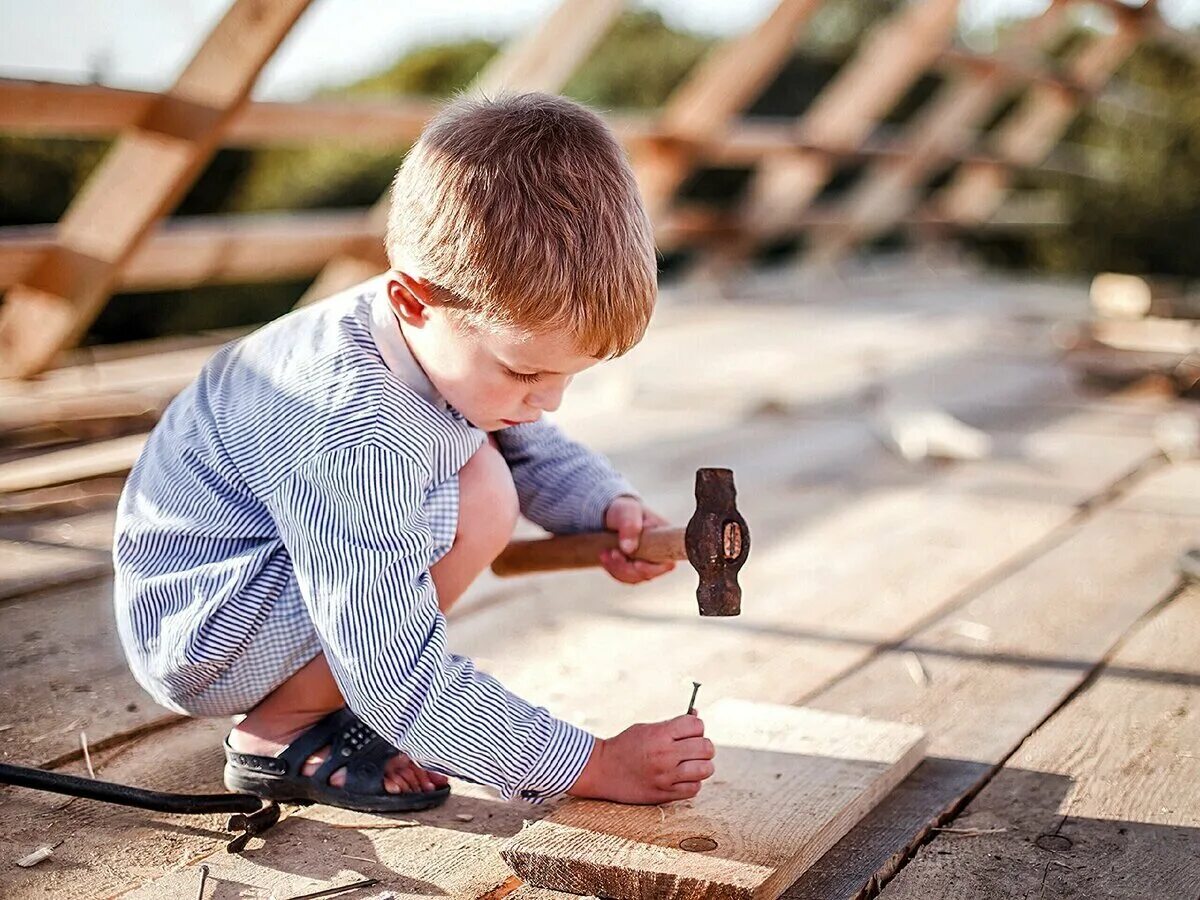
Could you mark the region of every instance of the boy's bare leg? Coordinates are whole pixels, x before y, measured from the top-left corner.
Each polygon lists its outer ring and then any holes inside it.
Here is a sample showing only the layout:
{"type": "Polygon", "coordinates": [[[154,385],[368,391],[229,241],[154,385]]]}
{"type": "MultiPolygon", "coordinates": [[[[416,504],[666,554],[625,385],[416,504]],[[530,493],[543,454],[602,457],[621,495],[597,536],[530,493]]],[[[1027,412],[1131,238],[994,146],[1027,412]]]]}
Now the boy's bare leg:
{"type": "MultiPolygon", "coordinates": [[[[491,443],[484,445],[459,472],[459,524],[453,548],[430,569],[442,611],[447,612],[476,577],[493,561],[510,539],[518,512],[517,498],[506,462],[491,443]]],[[[237,751],[262,755],[275,755],[326,714],[346,705],[323,654],[316,657],[253,708],[231,733],[230,744],[237,751]]],[[[427,791],[446,784],[444,776],[424,771],[401,754],[390,763],[383,782],[388,792],[427,791]]],[[[323,751],[310,758],[303,772],[312,775],[328,753],[323,751]]],[[[336,772],[329,780],[334,787],[344,783],[345,772],[336,772]]]]}

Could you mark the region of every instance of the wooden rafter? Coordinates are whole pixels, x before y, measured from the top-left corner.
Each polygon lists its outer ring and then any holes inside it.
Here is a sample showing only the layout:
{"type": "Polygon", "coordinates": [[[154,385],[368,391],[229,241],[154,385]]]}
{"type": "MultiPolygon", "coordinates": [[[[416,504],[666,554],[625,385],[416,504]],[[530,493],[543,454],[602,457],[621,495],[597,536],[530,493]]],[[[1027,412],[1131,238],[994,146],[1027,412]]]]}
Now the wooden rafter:
{"type": "MultiPolygon", "coordinates": [[[[558,91],[611,25],[624,6],[624,0],[563,0],[553,13],[530,33],[510,44],[480,74],[472,85],[472,89],[489,95],[504,91],[540,90],[550,92],[558,91]]],[[[300,301],[301,305],[313,302],[342,290],[379,272],[380,268],[376,258],[347,253],[337,256],[326,265],[300,301]]],[[[369,225],[382,235],[386,224],[389,195],[385,193],[367,213],[369,225]]]]}
{"type": "MultiPolygon", "coordinates": [[[[1081,108],[1082,98],[1078,92],[1062,92],[1051,85],[1035,84],[1016,110],[1001,125],[991,142],[1000,157],[1024,164],[1034,164],[1052,149],[1081,108]]],[[[1003,200],[1011,181],[1011,170],[964,163],[950,183],[931,199],[932,206],[942,215],[963,222],[985,221],[1003,200]]],[[[1097,36],[1076,54],[1066,68],[1070,79],[1084,86],[1088,92],[1098,90],[1135,49],[1140,39],[1142,16],[1155,14],[1150,4],[1140,9],[1116,13],[1116,27],[1110,33],[1097,36]]]]}
{"type": "MultiPolygon", "coordinates": [[[[958,0],[922,0],[900,10],[868,33],[857,51],[797,122],[797,131],[805,139],[819,145],[855,149],[861,146],[884,116],[938,57],[952,35],[957,21],[958,0]]],[[[741,220],[747,239],[759,241],[794,230],[794,224],[836,170],[828,154],[803,153],[767,160],[757,170],[740,213],[741,220]]],[[[746,251],[744,243],[728,252],[746,251]]]]}
{"type": "Polygon", "coordinates": [[[720,140],[728,132],[737,115],[763,91],[793,50],[797,34],[823,0],[781,0],[769,16],[750,32],[721,45],[701,62],[669,99],[658,121],[662,140],[634,155],[633,163],[651,221],[660,222],[679,186],[692,170],[697,160],[690,147],[696,142],[720,140]]]}
{"type": "MultiPolygon", "coordinates": [[[[844,225],[816,235],[809,259],[818,263],[829,263],[856,244],[888,229],[914,207],[919,186],[929,175],[973,145],[982,124],[1008,95],[1011,84],[1005,73],[1010,70],[1004,65],[968,70],[942,88],[904,130],[904,139],[914,151],[904,158],[873,164],[842,205],[845,217],[844,225]]],[[[1011,54],[1025,58],[1029,48],[1045,45],[1060,33],[1065,23],[1069,0],[1054,0],[1042,14],[1024,23],[1009,43],[1018,48],[1014,54],[1003,51],[995,57],[1007,62],[1011,54]]]]}
{"type": "MultiPolygon", "coordinates": [[[[360,210],[316,210],[301,215],[285,213],[182,217],[159,223],[122,268],[117,284],[122,291],[145,291],[185,288],[208,284],[254,283],[310,277],[336,253],[351,252],[368,258],[374,252],[378,267],[386,265],[379,234],[371,229],[360,210]]],[[[0,290],[21,281],[45,251],[55,246],[54,226],[20,226],[0,229],[0,290]]]]}
{"type": "Polygon", "coordinates": [[[111,294],[123,265],[136,250],[156,220],[174,206],[216,150],[235,110],[244,103],[260,71],[311,0],[286,0],[265,4],[252,0],[237,0],[206,40],[172,88],[151,106],[137,125],[123,132],[69,207],[58,227],[58,244],[45,254],[26,279],[9,290],[0,317],[0,374],[30,375],[46,367],[58,352],[80,337],[111,294]]]}

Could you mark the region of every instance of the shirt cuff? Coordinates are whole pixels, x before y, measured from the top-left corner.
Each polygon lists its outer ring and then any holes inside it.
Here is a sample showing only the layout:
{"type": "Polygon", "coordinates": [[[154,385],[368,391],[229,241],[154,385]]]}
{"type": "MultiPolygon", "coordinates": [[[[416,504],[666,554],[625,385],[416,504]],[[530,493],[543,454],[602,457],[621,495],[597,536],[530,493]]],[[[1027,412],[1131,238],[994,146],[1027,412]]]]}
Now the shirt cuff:
{"type": "Polygon", "coordinates": [[[580,510],[581,531],[605,531],[605,515],[609,506],[618,496],[629,496],[639,500],[640,496],[624,478],[615,477],[602,481],[586,495],[580,510]]]}
{"type": "Polygon", "coordinates": [[[546,751],[508,798],[518,797],[533,804],[539,804],[549,798],[566,791],[574,784],[588,762],[595,745],[596,738],[586,731],[559,719],[552,719],[552,727],[546,751]]]}

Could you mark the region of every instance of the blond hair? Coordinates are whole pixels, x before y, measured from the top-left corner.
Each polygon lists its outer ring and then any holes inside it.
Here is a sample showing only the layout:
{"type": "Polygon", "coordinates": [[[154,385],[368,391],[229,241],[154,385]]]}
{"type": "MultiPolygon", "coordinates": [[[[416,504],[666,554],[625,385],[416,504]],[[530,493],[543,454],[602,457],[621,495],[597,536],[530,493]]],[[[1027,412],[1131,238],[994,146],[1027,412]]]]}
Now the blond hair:
{"type": "Polygon", "coordinates": [[[656,260],[652,231],[632,172],[617,140],[600,115],[564,98],[537,93],[495,98],[459,98],[433,117],[397,172],[392,188],[387,237],[389,264],[431,282],[439,299],[476,326],[491,329],[507,327],[534,333],[566,329],[582,352],[600,358],[619,356],[633,347],[644,335],[656,298],[656,260]]]}

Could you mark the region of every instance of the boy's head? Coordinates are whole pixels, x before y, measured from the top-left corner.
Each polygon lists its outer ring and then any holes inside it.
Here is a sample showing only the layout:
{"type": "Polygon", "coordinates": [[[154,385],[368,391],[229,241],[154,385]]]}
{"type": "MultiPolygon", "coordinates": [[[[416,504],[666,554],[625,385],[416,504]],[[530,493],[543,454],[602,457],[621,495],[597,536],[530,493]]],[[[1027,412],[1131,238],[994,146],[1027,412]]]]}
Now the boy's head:
{"type": "Polygon", "coordinates": [[[459,99],[434,118],[408,155],[394,180],[386,245],[392,269],[388,292],[414,353],[442,395],[477,426],[491,430],[537,418],[542,410],[555,408],[570,377],[598,361],[628,352],[644,335],[656,298],[656,261],[652,232],[631,170],[614,135],[598,115],[567,99],[536,93],[494,99],[459,99]]]}

